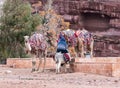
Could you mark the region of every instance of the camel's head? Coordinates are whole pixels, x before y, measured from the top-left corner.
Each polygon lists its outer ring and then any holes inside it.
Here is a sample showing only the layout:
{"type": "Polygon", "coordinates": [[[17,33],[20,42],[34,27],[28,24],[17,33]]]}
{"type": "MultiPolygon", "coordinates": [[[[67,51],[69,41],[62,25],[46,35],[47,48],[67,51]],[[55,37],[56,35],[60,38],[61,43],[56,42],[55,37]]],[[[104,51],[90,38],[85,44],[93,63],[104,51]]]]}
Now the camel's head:
{"type": "Polygon", "coordinates": [[[25,43],[26,42],[28,42],[29,38],[29,36],[24,36],[25,43]]]}
{"type": "Polygon", "coordinates": [[[29,36],[24,36],[25,44],[25,48],[26,52],[31,51],[31,48],[29,40],[29,36]]]}

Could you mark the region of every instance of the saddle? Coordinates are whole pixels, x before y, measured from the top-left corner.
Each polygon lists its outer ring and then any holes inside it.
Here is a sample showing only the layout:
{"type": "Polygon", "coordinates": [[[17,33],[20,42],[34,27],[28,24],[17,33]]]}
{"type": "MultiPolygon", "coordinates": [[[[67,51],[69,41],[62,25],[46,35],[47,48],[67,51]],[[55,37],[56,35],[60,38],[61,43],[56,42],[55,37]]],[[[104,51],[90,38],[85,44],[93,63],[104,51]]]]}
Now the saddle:
{"type": "Polygon", "coordinates": [[[68,54],[66,53],[63,54],[66,64],[69,60],[70,62],[70,58],[68,54]]]}

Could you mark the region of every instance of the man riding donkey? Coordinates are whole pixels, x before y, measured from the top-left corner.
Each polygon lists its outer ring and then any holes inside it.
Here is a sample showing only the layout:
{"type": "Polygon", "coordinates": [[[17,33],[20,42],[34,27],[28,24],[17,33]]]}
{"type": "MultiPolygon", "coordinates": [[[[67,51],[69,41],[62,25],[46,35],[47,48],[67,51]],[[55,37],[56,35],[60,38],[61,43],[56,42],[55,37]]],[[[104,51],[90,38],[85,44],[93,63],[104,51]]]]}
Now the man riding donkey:
{"type": "Polygon", "coordinates": [[[69,52],[68,49],[68,45],[65,38],[64,39],[64,34],[62,32],[60,33],[57,43],[58,41],[57,46],[57,52],[56,50],[57,53],[60,52],[63,54],[65,62],[68,63],[71,61],[71,57],[69,52]]]}

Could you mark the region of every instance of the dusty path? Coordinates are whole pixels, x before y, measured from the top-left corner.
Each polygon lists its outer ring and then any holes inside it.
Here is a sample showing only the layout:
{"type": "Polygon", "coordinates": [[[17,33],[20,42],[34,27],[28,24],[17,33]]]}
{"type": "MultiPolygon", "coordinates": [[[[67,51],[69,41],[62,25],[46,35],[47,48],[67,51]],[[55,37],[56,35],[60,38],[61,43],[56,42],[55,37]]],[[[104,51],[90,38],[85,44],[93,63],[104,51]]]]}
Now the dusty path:
{"type": "Polygon", "coordinates": [[[55,74],[54,70],[46,70],[44,73],[40,73],[36,72],[37,73],[32,73],[31,74],[30,69],[15,69],[2,66],[0,66],[0,88],[120,88],[120,78],[114,77],[107,77],[93,74],[77,73],[73,73],[59,74],[55,74]]]}

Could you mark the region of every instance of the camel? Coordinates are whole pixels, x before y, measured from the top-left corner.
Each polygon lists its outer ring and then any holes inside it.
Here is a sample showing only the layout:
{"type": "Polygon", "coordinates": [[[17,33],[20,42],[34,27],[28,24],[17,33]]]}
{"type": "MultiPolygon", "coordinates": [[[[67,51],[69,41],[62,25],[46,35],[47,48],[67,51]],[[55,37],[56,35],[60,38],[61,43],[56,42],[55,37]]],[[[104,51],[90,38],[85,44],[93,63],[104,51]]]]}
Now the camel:
{"type": "Polygon", "coordinates": [[[91,58],[93,57],[93,50],[94,42],[93,35],[89,32],[83,28],[82,30],[77,30],[78,32],[78,34],[76,34],[76,38],[77,37],[79,42],[80,42],[82,47],[81,52],[81,57],[85,57],[85,54],[89,53],[91,58]]]}
{"type": "MultiPolygon", "coordinates": [[[[90,56],[92,59],[93,55],[93,48],[94,40],[92,35],[91,34],[91,33],[84,29],[80,30],[74,31],[71,29],[63,31],[65,37],[68,43],[69,47],[75,48],[75,50],[77,53],[78,55],[80,51],[81,57],[85,57],[85,54],[90,53],[90,56]]],[[[76,56],[78,56],[77,54],[76,56]]]]}
{"type": "Polygon", "coordinates": [[[66,40],[68,45],[68,49],[72,57],[76,57],[77,55],[76,51],[75,50],[75,45],[72,43],[77,43],[72,41],[71,40],[72,36],[74,35],[75,31],[71,29],[66,29],[68,30],[63,30],[62,33],[64,36],[66,40]]]}
{"type": "Polygon", "coordinates": [[[46,62],[47,50],[47,43],[43,35],[39,33],[35,33],[33,34],[29,37],[30,36],[24,36],[25,42],[25,48],[26,52],[32,56],[32,71],[30,72],[39,71],[40,66],[42,62],[42,56],[44,59],[44,63],[42,72],[43,70],[44,72],[46,62]],[[36,68],[36,60],[34,59],[39,58],[39,63],[37,69],[36,68]]]}

